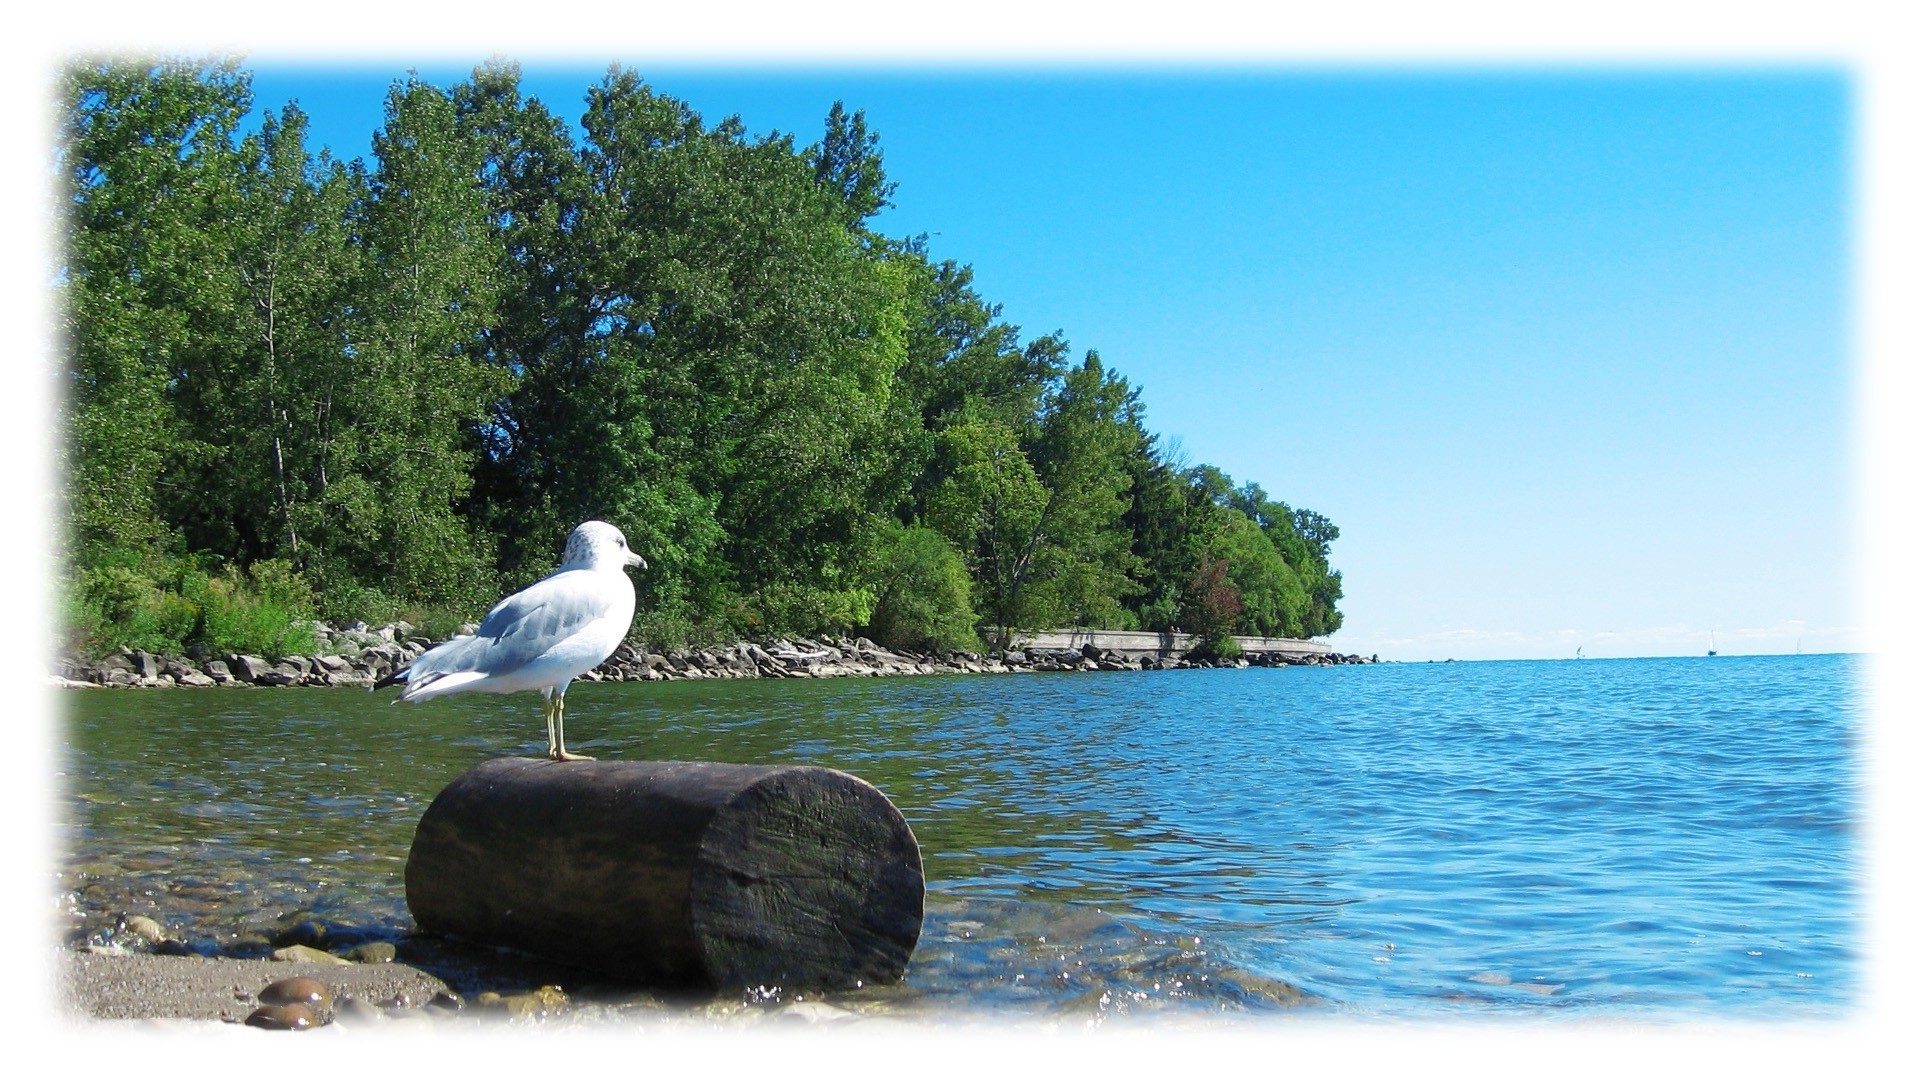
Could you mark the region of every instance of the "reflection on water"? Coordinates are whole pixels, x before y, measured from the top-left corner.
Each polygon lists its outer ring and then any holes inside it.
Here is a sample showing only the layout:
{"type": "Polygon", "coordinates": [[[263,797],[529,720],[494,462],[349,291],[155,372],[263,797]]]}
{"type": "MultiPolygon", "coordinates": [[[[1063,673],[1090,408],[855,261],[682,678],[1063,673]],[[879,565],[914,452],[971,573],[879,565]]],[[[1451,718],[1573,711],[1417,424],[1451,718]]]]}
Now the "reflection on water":
{"type": "MultiPolygon", "coordinates": [[[[1853,846],[1852,661],[1837,656],[995,676],[578,685],[570,695],[569,745],[598,757],[820,764],[862,775],[900,806],[922,844],[930,890],[930,918],[907,984],[932,1000],[985,1005],[1039,998],[1054,1004],[1172,984],[1264,1000],[1260,979],[1287,980],[1350,1010],[1412,1016],[1558,1007],[1831,1014],[1852,1000],[1859,902],[1853,846]],[[1052,942],[1024,923],[1037,917],[1057,927],[1052,942]]],[[[401,938],[410,928],[401,876],[413,829],[429,800],[453,777],[488,756],[543,752],[537,697],[471,697],[401,707],[365,690],[76,691],[67,695],[65,882],[84,928],[99,937],[121,912],[155,914],[203,951],[257,956],[293,922],[312,919],[344,937],[401,938]]]]}

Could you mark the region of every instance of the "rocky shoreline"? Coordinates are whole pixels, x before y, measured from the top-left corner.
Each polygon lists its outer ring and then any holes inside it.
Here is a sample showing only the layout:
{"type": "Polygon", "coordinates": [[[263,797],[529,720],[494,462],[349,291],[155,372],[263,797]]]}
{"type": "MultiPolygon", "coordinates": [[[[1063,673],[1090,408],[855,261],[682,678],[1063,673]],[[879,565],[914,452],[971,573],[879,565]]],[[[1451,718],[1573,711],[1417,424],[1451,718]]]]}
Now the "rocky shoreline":
{"type": "MultiPolygon", "coordinates": [[[[809,678],[1090,671],[1165,670],[1206,667],[1311,666],[1375,662],[1365,656],[1333,654],[1294,658],[1269,654],[1228,661],[1190,660],[1184,657],[1137,659],[1089,645],[1078,651],[1014,650],[986,655],[965,652],[931,653],[886,649],[864,638],[823,637],[744,641],[726,647],[657,651],[624,643],[605,664],[581,676],[583,681],[659,681],[724,678],[809,678]]],[[[245,654],[172,656],[122,648],[94,660],[65,657],[56,663],[52,681],[64,687],[186,688],[320,686],[370,687],[436,644],[405,621],[371,628],[360,622],[341,629],[316,621],[317,654],[274,659],[245,654]]]]}
{"type": "Polygon", "coordinates": [[[305,919],[276,938],[289,942],[262,956],[204,955],[152,918],[124,914],[111,929],[59,951],[54,963],[60,1009],[70,1019],[249,1030],[378,1031],[470,1029],[476,1025],[643,1029],[737,1029],[743,1026],[931,1025],[1008,1022],[1077,1029],[1131,1019],[1163,1024],[1213,1024],[1255,1021],[1328,1004],[1296,985],[1243,969],[1209,943],[1188,933],[1145,930],[1094,908],[1038,901],[949,900],[933,902],[907,978],[900,983],[821,991],[757,987],[717,991],[627,984],[512,950],[483,949],[417,933],[347,945],[352,931],[305,919]]]}

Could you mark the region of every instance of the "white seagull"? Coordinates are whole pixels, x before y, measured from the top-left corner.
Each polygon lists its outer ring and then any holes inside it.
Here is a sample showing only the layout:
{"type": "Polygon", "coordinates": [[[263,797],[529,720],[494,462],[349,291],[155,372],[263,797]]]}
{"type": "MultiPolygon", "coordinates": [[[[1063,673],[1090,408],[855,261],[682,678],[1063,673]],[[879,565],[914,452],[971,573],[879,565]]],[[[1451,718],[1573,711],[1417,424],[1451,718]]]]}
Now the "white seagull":
{"type": "Polygon", "coordinates": [[[457,636],[424,652],[407,666],[380,681],[377,686],[406,683],[396,703],[422,700],[467,691],[502,693],[537,689],[542,693],[548,733],[548,757],[556,761],[592,760],[564,748],[564,695],[571,680],[603,663],[624,640],[635,611],[635,590],[624,569],[630,566],[647,567],[645,560],[630,550],[622,531],[603,521],[586,521],[569,535],[560,567],[549,576],[502,600],[489,611],[474,634],[457,636]]]}

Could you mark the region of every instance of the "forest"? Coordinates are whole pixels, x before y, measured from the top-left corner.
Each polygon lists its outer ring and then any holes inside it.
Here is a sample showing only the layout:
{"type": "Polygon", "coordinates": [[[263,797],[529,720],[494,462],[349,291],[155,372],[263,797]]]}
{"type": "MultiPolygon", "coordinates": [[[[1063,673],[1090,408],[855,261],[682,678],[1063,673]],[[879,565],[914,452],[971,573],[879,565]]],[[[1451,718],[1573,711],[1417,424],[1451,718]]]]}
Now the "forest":
{"type": "Polygon", "coordinates": [[[518,65],[494,60],[450,88],[396,78],[369,159],[341,160],[308,144],[308,120],[294,103],[255,116],[249,76],[236,58],[79,62],[62,71],[55,168],[61,245],[52,279],[61,325],[62,648],[298,652],[314,618],[340,623],[404,618],[442,634],[553,568],[568,530],[590,517],[617,524],[651,567],[633,574],[640,601],[632,638],[665,648],[779,635],[865,634],[890,647],[969,651],[1004,646],[1009,631],[1075,626],[1196,632],[1220,652],[1235,634],[1317,637],[1340,627],[1341,575],[1328,564],[1335,525],[1183,455],[1147,429],[1138,387],[1059,332],[1028,336],[975,288],[971,267],[931,255],[926,236],[888,237],[872,226],[895,192],[863,113],[835,103],[817,141],[748,133],[736,116],[713,122],[619,66],[584,91],[578,130],[521,89],[518,65]]]}

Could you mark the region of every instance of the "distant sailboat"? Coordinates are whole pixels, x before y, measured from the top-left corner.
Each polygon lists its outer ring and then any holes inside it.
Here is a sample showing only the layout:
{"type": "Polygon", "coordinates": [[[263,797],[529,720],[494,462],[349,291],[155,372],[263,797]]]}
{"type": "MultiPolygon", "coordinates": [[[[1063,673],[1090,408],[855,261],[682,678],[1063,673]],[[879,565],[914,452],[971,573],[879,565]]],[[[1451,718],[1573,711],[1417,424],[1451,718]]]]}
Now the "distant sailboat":
{"type": "Polygon", "coordinates": [[[1707,655],[1710,657],[1717,656],[1717,640],[1713,632],[1710,632],[1710,647],[1707,655]]]}
{"type": "Polygon", "coordinates": [[[1583,646],[1577,646],[1575,659],[1580,660],[1584,659],[1583,650],[1583,646]]]}

